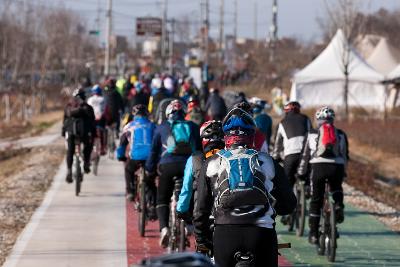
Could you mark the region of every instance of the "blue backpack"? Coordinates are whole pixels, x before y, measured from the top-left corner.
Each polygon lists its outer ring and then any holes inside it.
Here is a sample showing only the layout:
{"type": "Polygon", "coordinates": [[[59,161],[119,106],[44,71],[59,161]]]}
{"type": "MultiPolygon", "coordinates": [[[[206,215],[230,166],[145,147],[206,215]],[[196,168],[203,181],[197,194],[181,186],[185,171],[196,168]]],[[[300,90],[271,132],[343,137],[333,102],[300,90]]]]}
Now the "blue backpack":
{"type": "Polygon", "coordinates": [[[134,160],[146,160],[151,150],[153,134],[154,130],[154,124],[149,121],[143,122],[145,121],[133,121],[133,129],[131,133],[131,139],[130,158],[134,160]]]}
{"type": "Polygon", "coordinates": [[[171,133],[167,140],[167,147],[166,149],[168,153],[176,155],[191,155],[195,150],[195,144],[191,133],[192,129],[189,122],[185,121],[174,121],[170,123],[171,133]]]}
{"type": "Polygon", "coordinates": [[[259,166],[258,157],[257,158],[258,152],[252,149],[245,149],[236,154],[232,153],[232,150],[221,150],[217,153],[227,164],[226,176],[222,175],[217,180],[218,184],[217,207],[232,209],[245,206],[264,205],[267,207],[269,204],[269,194],[265,187],[265,176],[255,168],[259,166]]]}

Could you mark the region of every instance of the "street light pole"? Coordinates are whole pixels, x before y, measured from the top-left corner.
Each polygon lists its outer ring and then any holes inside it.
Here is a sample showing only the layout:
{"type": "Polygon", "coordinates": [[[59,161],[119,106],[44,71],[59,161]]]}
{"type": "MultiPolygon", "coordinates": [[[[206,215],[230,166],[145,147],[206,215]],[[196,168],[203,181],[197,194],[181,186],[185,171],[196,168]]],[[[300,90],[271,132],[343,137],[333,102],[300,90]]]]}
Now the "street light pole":
{"type": "Polygon", "coordinates": [[[110,64],[111,44],[112,18],[112,0],[108,0],[108,6],[106,16],[107,21],[106,28],[106,39],[105,58],[104,71],[104,75],[107,76],[110,74],[110,64]]]}

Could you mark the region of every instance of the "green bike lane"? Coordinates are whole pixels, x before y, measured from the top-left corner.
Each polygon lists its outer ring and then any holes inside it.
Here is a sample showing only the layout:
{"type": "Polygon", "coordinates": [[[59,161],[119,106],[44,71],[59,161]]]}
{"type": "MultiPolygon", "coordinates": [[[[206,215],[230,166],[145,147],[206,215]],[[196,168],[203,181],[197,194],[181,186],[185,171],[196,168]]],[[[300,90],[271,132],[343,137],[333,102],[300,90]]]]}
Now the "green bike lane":
{"type": "Polygon", "coordinates": [[[392,231],[368,213],[357,209],[349,205],[346,205],[345,216],[345,222],[337,227],[340,234],[338,241],[338,246],[336,259],[336,263],[328,263],[326,256],[318,256],[315,247],[309,244],[307,239],[308,231],[308,226],[307,224],[304,237],[297,237],[294,231],[289,234],[286,227],[279,222],[277,224],[278,237],[280,242],[291,242],[293,248],[280,251],[282,255],[295,266],[354,266],[358,267],[375,266],[400,266],[400,235],[392,231]]]}

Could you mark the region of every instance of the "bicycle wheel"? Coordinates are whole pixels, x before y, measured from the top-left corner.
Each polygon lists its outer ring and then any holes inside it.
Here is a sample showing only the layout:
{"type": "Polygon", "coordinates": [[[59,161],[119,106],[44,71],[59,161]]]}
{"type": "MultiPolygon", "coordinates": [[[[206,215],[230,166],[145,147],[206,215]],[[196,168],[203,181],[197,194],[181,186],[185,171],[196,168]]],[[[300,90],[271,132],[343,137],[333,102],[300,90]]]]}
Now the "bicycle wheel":
{"type": "Polygon", "coordinates": [[[139,180],[139,199],[140,210],[139,217],[139,232],[141,237],[144,237],[145,235],[146,215],[147,210],[146,209],[145,189],[144,178],[144,168],[142,167],[140,171],[140,174],[138,178],[139,180]]]}
{"type": "Polygon", "coordinates": [[[93,161],[93,173],[96,177],[98,173],[98,167],[100,158],[99,155],[96,155],[93,161]]]}
{"type": "Polygon", "coordinates": [[[182,220],[180,220],[178,221],[179,227],[178,226],[179,232],[178,230],[179,237],[178,252],[184,252],[186,249],[186,241],[185,226],[185,222],[182,220]]]}
{"type": "Polygon", "coordinates": [[[303,236],[304,232],[305,223],[306,211],[306,207],[305,190],[304,183],[300,183],[298,186],[297,190],[297,194],[298,202],[296,216],[297,216],[296,221],[296,235],[300,237],[303,236]]]}
{"type": "Polygon", "coordinates": [[[326,247],[327,251],[326,256],[327,254],[328,261],[333,262],[335,261],[337,244],[337,238],[336,217],[334,210],[335,211],[333,202],[330,202],[329,209],[330,207],[329,229],[328,228],[326,247]]]}
{"type": "Polygon", "coordinates": [[[75,157],[75,190],[75,195],[78,196],[80,192],[81,188],[81,180],[82,172],[80,166],[80,162],[79,157],[75,157]]]}

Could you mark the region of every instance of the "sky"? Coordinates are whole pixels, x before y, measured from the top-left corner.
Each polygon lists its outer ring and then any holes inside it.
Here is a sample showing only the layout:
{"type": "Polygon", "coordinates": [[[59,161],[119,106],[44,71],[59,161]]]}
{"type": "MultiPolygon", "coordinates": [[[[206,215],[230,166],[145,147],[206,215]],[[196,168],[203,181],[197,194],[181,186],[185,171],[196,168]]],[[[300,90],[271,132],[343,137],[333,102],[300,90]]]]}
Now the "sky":
{"type": "MultiPolygon", "coordinates": [[[[303,41],[318,41],[321,37],[321,31],[317,22],[317,17],[323,18],[326,14],[326,2],[333,3],[337,0],[278,0],[278,37],[295,37],[303,41]]],[[[124,35],[131,39],[135,36],[135,18],[143,16],[162,16],[162,0],[113,0],[113,31],[119,35],[124,35]]],[[[252,38],[255,36],[254,23],[255,6],[257,5],[257,35],[258,39],[266,39],[271,22],[272,13],[271,10],[272,4],[272,0],[236,0],[238,4],[238,37],[252,38]]],[[[77,11],[87,22],[89,28],[96,28],[96,20],[97,14],[100,14],[100,31],[104,34],[105,24],[105,11],[107,4],[107,0],[40,0],[51,5],[58,3],[62,3],[68,8],[77,11]],[[100,6],[101,12],[97,13],[100,6]]],[[[200,4],[201,0],[168,0],[168,17],[179,19],[186,15],[190,17],[192,25],[197,25],[200,21],[200,4]]],[[[391,10],[396,8],[400,8],[400,0],[357,0],[362,2],[363,7],[366,12],[372,12],[377,10],[382,7],[391,10]]],[[[215,37],[218,36],[219,18],[219,9],[221,0],[209,0],[210,4],[210,19],[211,23],[210,34],[215,37]]],[[[225,0],[225,34],[233,34],[234,16],[234,0],[225,0]]]]}

